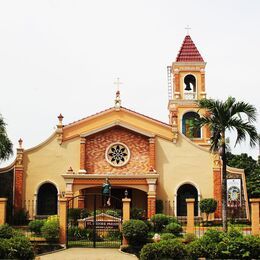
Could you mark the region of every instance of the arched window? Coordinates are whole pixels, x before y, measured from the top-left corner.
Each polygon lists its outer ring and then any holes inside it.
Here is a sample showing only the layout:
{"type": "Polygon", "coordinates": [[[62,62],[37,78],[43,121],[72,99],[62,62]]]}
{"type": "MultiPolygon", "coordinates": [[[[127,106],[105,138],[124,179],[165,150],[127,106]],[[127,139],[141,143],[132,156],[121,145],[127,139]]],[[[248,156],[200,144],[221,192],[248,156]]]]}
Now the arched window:
{"type": "Polygon", "coordinates": [[[195,199],[194,210],[194,216],[198,216],[198,192],[196,188],[193,185],[189,184],[182,184],[184,185],[180,186],[177,192],[177,216],[187,216],[187,206],[186,199],[190,198],[194,198],[195,199]]]}
{"type": "Polygon", "coordinates": [[[182,133],[186,136],[190,138],[201,138],[201,131],[200,127],[195,127],[195,119],[196,119],[200,118],[199,114],[195,112],[188,112],[184,114],[182,120],[182,133]]]}
{"type": "Polygon", "coordinates": [[[187,99],[196,99],[196,79],[193,75],[189,74],[185,76],[184,81],[184,98],[187,99]]]}
{"type": "Polygon", "coordinates": [[[57,213],[57,195],[58,193],[56,187],[51,183],[43,183],[45,184],[41,185],[38,191],[37,198],[37,215],[56,215],[57,213]]]}

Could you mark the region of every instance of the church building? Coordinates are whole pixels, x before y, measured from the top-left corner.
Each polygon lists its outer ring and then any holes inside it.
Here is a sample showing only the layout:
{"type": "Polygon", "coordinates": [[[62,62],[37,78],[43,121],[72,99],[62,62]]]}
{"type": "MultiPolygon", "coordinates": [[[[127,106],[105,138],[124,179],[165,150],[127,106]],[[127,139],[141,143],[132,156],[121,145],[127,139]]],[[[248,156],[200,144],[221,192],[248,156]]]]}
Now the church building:
{"type": "MultiPolygon", "coordinates": [[[[107,177],[112,187],[112,195],[119,198],[123,198],[126,188],[131,199],[131,207],[144,209],[148,218],[156,213],[156,199],[169,202],[168,206],[164,208],[165,213],[180,216],[186,216],[186,198],[195,198],[195,215],[200,217],[199,203],[202,198],[215,198],[218,202],[218,207],[214,217],[217,219],[221,218],[221,160],[218,154],[213,154],[209,151],[210,143],[210,130],[206,127],[194,129],[193,125],[194,119],[207,112],[198,110],[197,100],[206,98],[205,69],[206,63],[189,35],[186,35],[176,59],[168,68],[169,88],[170,95],[168,104],[169,122],[162,122],[122,106],[119,91],[117,91],[114,106],[105,110],[66,125],[63,124],[63,116],[59,114],[56,131],[46,140],[35,147],[28,149],[23,149],[23,142],[20,138],[16,157],[13,163],[7,167],[0,169],[0,197],[8,197],[8,211],[9,217],[18,210],[23,208],[28,211],[31,219],[42,216],[56,214],[59,206],[58,197],[64,197],[71,198],[78,195],[77,207],[81,208],[88,207],[85,194],[101,192],[102,184],[107,177]]],[[[249,218],[248,203],[244,170],[228,167],[228,200],[231,206],[235,199],[238,205],[244,205],[245,218],[249,218]]]]}

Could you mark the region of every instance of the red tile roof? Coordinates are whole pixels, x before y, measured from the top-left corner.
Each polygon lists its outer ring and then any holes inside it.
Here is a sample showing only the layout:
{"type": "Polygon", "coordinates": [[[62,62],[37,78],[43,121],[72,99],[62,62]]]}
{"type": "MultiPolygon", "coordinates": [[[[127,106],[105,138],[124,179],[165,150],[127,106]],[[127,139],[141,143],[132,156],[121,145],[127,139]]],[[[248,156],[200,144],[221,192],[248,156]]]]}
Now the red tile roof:
{"type": "Polygon", "coordinates": [[[204,62],[203,58],[202,57],[194,43],[189,35],[187,35],[184,40],[182,44],[181,48],[177,56],[176,61],[177,62],[204,62]]]}

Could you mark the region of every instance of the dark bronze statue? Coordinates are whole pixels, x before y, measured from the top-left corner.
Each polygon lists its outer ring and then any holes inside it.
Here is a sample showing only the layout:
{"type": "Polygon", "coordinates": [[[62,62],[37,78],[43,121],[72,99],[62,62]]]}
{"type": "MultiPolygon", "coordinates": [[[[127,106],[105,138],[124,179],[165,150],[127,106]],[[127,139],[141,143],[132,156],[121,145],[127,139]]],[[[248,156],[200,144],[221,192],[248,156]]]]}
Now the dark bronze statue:
{"type": "Polygon", "coordinates": [[[110,206],[111,204],[110,200],[111,198],[111,185],[108,178],[106,178],[105,181],[102,186],[102,197],[103,205],[106,206],[110,206]]]}

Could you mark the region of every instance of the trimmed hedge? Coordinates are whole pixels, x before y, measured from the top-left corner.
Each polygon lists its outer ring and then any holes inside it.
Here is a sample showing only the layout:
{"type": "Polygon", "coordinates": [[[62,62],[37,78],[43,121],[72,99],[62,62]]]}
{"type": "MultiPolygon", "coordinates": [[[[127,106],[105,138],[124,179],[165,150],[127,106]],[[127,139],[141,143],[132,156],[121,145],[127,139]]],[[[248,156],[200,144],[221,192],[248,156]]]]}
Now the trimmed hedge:
{"type": "Polygon", "coordinates": [[[178,223],[177,219],[171,216],[168,216],[164,214],[156,214],[151,217],[151,222],[153,223],[154,231],[157,232],[162,232],[162,231],[168,224],[173,223],[178,223]]]}
{"type": "Polygon", "coordinates": [[[227,233],[216,230],[208,230],[203,237],[194,241],[187,245],[187,250],[189,255],[192,259],[196,259],[202,257],[213,259],[259,259],[260,251],[260,237],[252,236],[243,236],[241,232],[233,228],[227,233]]]}
{"type": "Polygon", "coordinates": [[[174,234],[175,236],[179,236],[182,231],[182,226],[180,224],[173,222],[171,223],[169,223],[165,228],[165,230],[166,232],[174,234]]]}
{"type": "Polygon", "coordinates": [[[149,228],[148,230],[148,227],[143,220],[130,220],[123,223],[122,230],[124,237],[126,238],[130,245],[134,246],[139,245],[145,244],[147,241],[149,228]]]}
{"type": "Polygon", "coordinates": [[[173,240],[169,240],[161,241],[157,243],[150,243],[145,245],[142,249],[140,255],[140,259],[143,260],[151,260],[172,259],[184,259],[187,254],[185,247],[185,245],[181,243],[178,239],[171,239],[173,240]]]}
{"type": "Polygon", "coordinates": [[[164,233],[160,235],[161,240],[166,240],[175,239],[176,237],[174,234],[170,233],[164,233]]]}

